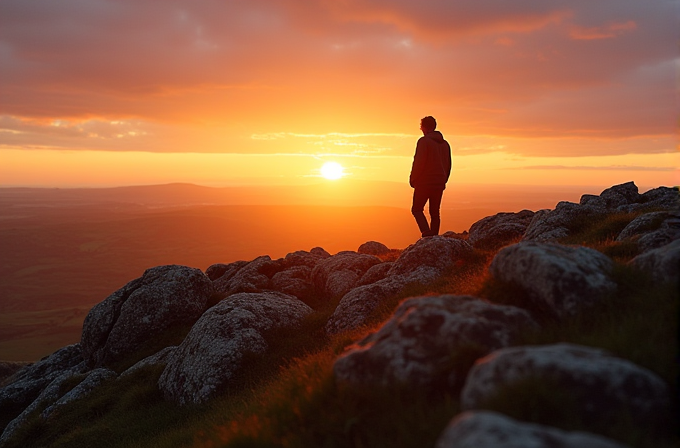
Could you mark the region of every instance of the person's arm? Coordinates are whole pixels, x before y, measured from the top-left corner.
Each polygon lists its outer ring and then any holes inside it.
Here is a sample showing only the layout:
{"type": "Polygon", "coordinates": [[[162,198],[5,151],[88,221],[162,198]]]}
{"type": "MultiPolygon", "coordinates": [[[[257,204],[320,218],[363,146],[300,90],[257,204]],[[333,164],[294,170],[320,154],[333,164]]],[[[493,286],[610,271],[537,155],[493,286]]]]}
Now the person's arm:
{"type": "Polygon", "coordinates": [[[447,141],[447,149],[445,158],[444,163],[445,161],[446,178],[447,183],[450,176],[450,175],[452,167],[452,161],[451,150],[450,146],[447,141]]]}
{"type": "Polygon", "coordinates": [[[424,146],[423,137],[418,140],[417,144],[412,166],[409,183],[412,188],[415,188],[415,183],[417,183],[421,176],[423,171],[425,162],[424,158],[423,149],[424,146]]]}

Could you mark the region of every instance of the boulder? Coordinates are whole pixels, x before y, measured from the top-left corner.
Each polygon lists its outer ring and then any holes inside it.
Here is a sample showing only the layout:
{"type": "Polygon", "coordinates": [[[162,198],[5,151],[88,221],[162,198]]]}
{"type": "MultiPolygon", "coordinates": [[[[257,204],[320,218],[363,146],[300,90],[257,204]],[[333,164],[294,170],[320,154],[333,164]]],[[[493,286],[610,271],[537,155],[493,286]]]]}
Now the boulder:
{"type": "Polygon", "coordinates": [[[273,330],[296,327],[313,310],[295,297],[275,292],[263,292],[261,293],[241,293],[235,294],[221,301],[204,313],[194,326],[181,344],[169,355],[166,366],[158,381],[158,386],[167,399],[183,405],[191,403],[203,403],[226,387],[243,366],[246,357],[262,355],[268,350],[267,333],[273,330]]]}
{"type": "Polygon", "coordinates": [[[12,382],[11,377],[18,372],[24,368],[32,364],[33,363],[28,362],[6,361],[0,361],[0,387],[4,386],[7,383],[12,382]]]}
{"type": "Polygon", "coordinates": [[[244,261],[237,261],[227,264],[219,263],[211,265],[206,271],[206,274],[211,281],[215,281],[222,278],[222,282],[226,282],[232,278],[239,270],[250,262],[244,261]]]}
{"type": "Polygon", "coordinates": [[[291,267],[277,273],[271,278],[270,285],[270,289],[294,296],[307,303],[311,298],[314,292],[313,285],[311,281],[311,276],[312,268],[305,265],[300,265],[291,267]]]}
{"type": "Polygon", "coordinates": [[[44,388],[56,378],[66,373],[81,373],[87,370],[81,354],[81,344],[74,344],[60,349],[48,356],[18,371],[7,385],[0,389],[0,408],[2,412],[0,419],[0,428],[4,427],[8,422],[16,417],[37,398],[44,388]]]}
{"type": "Polygon", "coordinates": [[[642,214],[629,223],[620,233],[615,240],[622,241],[630,239],[636,240],[642,253],[666,245],[675,240],[680,239],[680,212],[674,211],[661,211],[642,214]]]}
{"type": "Polygon", "coordinates": [[[610,273],[613,268],[613,261],[598,251],[584,247],[576,247],[529,241],[502,248],[494,258],[489,269],[492,276],[501,281],[516,284],[525,291],[531,304],[535,309],[557,317],[563,317],[573,315],[583,308],[594,304],[616,291],[616,285],[610,278],[610,273]]]}
{"type": "Polygon", "coordinates": [[[256,258],[242,267],[231,277],[224,275],[213,282],[216,291],[227,296],[233,294],[241,292],[259,292],[268,289],[271,276],[284,269],[284,263],[280,260],[272,260],[269,256],[265,255],[256,258]]]}
{"type": "Polygon", "coordinates": [[[400,256],[392,265],[384,278],[373,283],[356,287],[345,294],[326,325],[326,331],[331,334],[358,328],[365,324],[367,320],[373,312],[381,303],[397,294],[406,286],[410,284],[426,285],[436,280],[449,271],[457,263],[462,263],[474,250],[466,241],[440,236],[426,238],[422,238],[404,250],[400,256]]]}
{"type": "Polygon", "coordinates": [[[41,418],[47,418],[60,408],[67,404],[83,398],[91,393],[105,381],[116,377],[117,375],[114,371],[104,368],[99,368],[88,372],[87,376],[77,385],[44,410],[41,414],[41,418]]]}
{"type": "Polygon", "coordinates": [[[164,348],[158,352],[139,361],[121,373],[120,378],[123,378],[136,372],[142,369],[153,366],[159,366],[166,367],[170,354],[178,347],[174,346],[170,346],[164,348]]]}
{"type": "Polygon", "coordinates": [[[680,207],[680,196],[677,187],[670,188],[668,187],[657,187],[659,188],[652,189],[638,196],[637,201],[633,203],[621,205],[617,207],[617,211],[622,212],[631,212],[655,210],[661,209],[668,210],[678,210],[680,207]]]}
{"type": "Polygon", "coordinates": [[[617,209],[618,207],[638,202],[640,198],[638,188],[633,181],[622,184],[616,185],[606,189],[600,194],[600,198],[604,200],[608,209],[617,209]]]}
{"type": "Polygon", "coordinates": [[[469,368],[474,360],[494,350],[511,344],[520,329],[528,327],[537,327],[527,312],[516,307],[495,305],[470,296],[441,295],[410,298],[401,303],[391,318],[377,331],[357,343],[335,361],[333,369],[337,379],[348,383],[369,386],[407,385],[428,390],[459,388],[469,368]]]}
{"type": "Polygon", "coordinates": [[[680,279],[680,240],[676,240],[665,246],[651,250],[635,257],[630,263],[634,266],[650,273],[657,282],[678,282],[680,279]]]}
{"type": "Polygon", "coordinates": [[[658,229],[661,225],[669,216],[669,212],[663,211],[655,212],[645,213],[632,220],[619,234],[616,239],[616,241],[622,241],[633,238],[658,229]]]}
{"type": "Polygon", "coordinates": [[[523,210],[517,213],[499,213],[495,215],[486,217],[476,222],[470,227],[468,241],[474,248],[497,248],[519,239],[523,236],[526,230],[533,218],[535,212],[528,210],[523,210]]]}
{"type": "Polygon", "coordinates": [[[312,272],[312,280],[315,286],[317,292],[326,297],[335,297],[344,295],[346,292],[355,287],[365,272],[371,267],[382,262],[378,257],[349,251],[344,251],[320,261],[314,268],[312,272]]]}
{"type": "Polygon", "coordinates": [[[305,266],[312,268],[320,261],[330,257],[330,254],[322,248],[316,247],[307,252],[308,251],[297,251],[287,254],[283,261],[286,268],[298,266],[305,266]]]}
{"type": "Polygon", "coordinates": [[[522,239],[524,241],[539,241],[543,242],[554,241],[569,235],[573,227],[584,220],[595,219],[607,213],[606,209],[593,206],[589,203],[585,205],[562,201],[557,204],[554,210],[540,210],[535,213],[522,239]]]}
{"type": "Polygon", "coordinates": [[[390,270],[394,264],[394,262],[383,262],[373,266],[367,270],[358,282],[357,286],[361,286],[371,284],[381,280],[385,278],[390,270]]]}
{"type": "Polygon", "coordinates": [[[570,344],[556,344],[554,345],[503,348],[477,361],[469,373],[461,395],[461,405],[464,410],[479,409],[488,400],[503,390],[517,384],[539,381],[548,381],[572,397],[578,408],[578,412],[586,419],[595,421],[604,419],[612,409],[628,413],[636,422],[651,422],[661,412],[666,412],[670,403],[670,390],[664,381],[652,372],[629,361],[615,357],[603,350],[570,344]]]}
{"type": "Polygon", "coordinates": [[[360,254],[376,255],[377,256],[386,254],[390,252],[390,249],[382,243],[374,241],[369,241],[360,245],[357,252],[360,254]]]}
{"type": "Polygon", "coordinates": [[[623,445],[598,435],[577,431],[565,431],[546,426],[521,422],[495,412],[483,411],[467,412],[457,415],[446,428],[435,444],[435,448],[581,448],[625,448],[623,445]]]}
{"type": "Polygon", "coordinates": [[[147,269],[142,277],[130,282],[91,309],[84,322],[81,341],[83,356],[90,367],[107,366],[122,360],[138,349],[148,340],[163,333],[170,328],[195,322],[206,308],[208,300],[213,293],[212,281],[199,269],[175,265],[168,265],[147,269]]]}
{"type": "Polygon", "coordinates": [[[459,233],[452,231],[447,231],[441,235],[444,237],[457,239],[466,240],[467,240],[469,235],[467,230],[460,233],[459,233]]]}

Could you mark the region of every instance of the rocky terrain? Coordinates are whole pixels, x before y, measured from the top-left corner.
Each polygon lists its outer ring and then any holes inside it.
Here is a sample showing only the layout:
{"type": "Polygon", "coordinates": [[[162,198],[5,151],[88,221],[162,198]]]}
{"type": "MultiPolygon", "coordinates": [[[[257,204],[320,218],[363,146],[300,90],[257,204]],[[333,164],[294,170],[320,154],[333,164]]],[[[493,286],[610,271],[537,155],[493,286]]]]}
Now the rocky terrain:
{"type": "Polygon", "coordinates": [[[677,411],[677,387],[649,369],[602,349],[568,343],[525,345],[522,336],[600,309],[600,305],[623,293],[615,274],[621,265],[651,277],[656,284],[677,284],[680,273],[680,213],[678,189],[661,187],[640,194],[632,182],[608,188],[599,195],[584,195],[579,203],[561,202],[552,209],[494,214],[475,223],[468,232],[424,238],[401,251],[370,241],[355,250],[331,254],[320,248],[294,252],[278,260],[263,255],[253,260],[213,265],[205,271],[178,265],[152,267],[93,307],[85,320],[80,343],[63,348],[33,364],[0,364],[4,380],[0,393],[0,446],[31,446],[33,427],[46,431],[75,405],[143,371],[158,373],[155,385],[165,401],[177,407],[205,406],[231,390],[251,367],[317,315],[319,309],[330,309],[319,327],[327,338],[356,337],[332,361],[333,380],[343,387],[358,390],[413,389],[426,396],[446,394],[461,405],[448,425],[440,427],[436,447],[620,447],[625,445],[601,434],[565,430],[517,419],[489,410],[488,403],[514,387],[535,383],[550,384],[572,400],[580,418],[606,426],[614,413],[624,413],[630,424],[650,432],[677,411]],[[486,298],[465,294],[441,294],[430,287],[463,265],[480,258],[481,254],[489,254],[488,277],[500,290],[486,298]],[[624,220],[608,244],[625,254],[608,253],[571,241],[589,227],[615,216],[624,220]],[[375,318],[394,297],[404,297],[386,318],[376,324],[375,318]]]}

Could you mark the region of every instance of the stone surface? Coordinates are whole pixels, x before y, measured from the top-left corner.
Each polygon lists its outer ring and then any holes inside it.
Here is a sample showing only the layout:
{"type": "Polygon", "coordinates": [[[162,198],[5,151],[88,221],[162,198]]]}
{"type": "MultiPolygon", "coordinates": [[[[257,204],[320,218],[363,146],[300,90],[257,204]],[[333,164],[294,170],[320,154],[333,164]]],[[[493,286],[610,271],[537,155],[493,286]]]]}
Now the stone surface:
{"type": "Polygon", "coordinates": [[[270,289],[294,296],[305,302],[310,300],[314,292],[314,288],[311,279],[312,268],[305,265],[300,265],[291,267],[277,273],[272,277],[269,285],[270,289]]]}
{"type": "Polygon", "coordinates": [[[213,282],[214,286],[219,293],[227,296],[233,294],[241,292],[259,292],[268,289],[271,277],[285,268],[282,260],[272,260],[269,256],[265,255],[256,258],[242,267],[231,277],[224,275],[213,282]]]}
{"type": "Polygon", "coordinates": [[[158,352],[139,361],[121,373],[120,378],[122,378],[132,374],[144,368],[155,366],[159,366],[166,367],[170,354],[178,347],[174,346],[170,346],[164,348],[158,352]]]}
{"type": "Polygon", "coordinates": [[[495,305],[470,296],[441,295],[410,298],[401,303],[391,318],[377,331],[356,344],[335,361],[334,372],[338,380],[354,384],[373,386],[406,385],[426,389],[459,387],[473,360],[498,348],[508,346],[521,328],[537,327],[527,312],[515,307],[495,305]]]}
{"type": "Polygon", "coordinates": [[[6,381],[8,383],[12,381],[11,378],[12,376],[24,368],[32,364],[33,363],[28,362],[6,361],[0,361],[0,387],[4,386],[6,381]]]}
{"type": "Polygon", "coordinates": [[[390,249],[382,243],[374,241],[368,241],[368,242],[361,244],[358,249],[357,252],[361,254],[375,255],[377,256],[386,254],[390,252],[390,249]]]}
{"type": "Polygon", "coordinates": [[[517,213],[499,213],[495,215],[486,217],[476,222],[470,227],[468,241],[474,248],[496,248],[520,239],[524,234],[534,215],[534,212],[529,210],[523,210],[517,213]]]}
{"type": "Polygon", "coordinates": [[[620,206],[635,203],[640,199],[638,188],[633,182],[627,182],[627,183],[616,185],[606,189],[600,194],[600,198],[604,199],[608,209],[615,209],[620,206]]]}
{"type": "Polygon", "coordinates": [[[116,377],[117,375],[114,371],[104,368],[99,368],[88,372],[87,376],[76,386],[48,407],[41,413],[41,417],[47,418],[60,408],[67,404],[83,398],[91,393],[105,381],[116,377]]]}
{"type": "Polygon", "coordinates": [[[573,315],[583,308],[596,303],[603,298],[616,291],[616,285],[609,276],[614,264],[608,257],[590,248],[566,246],[548,243],[522,242],[500,250],[491,263],[489,270],[496,279],[518,285],[525,291],[537,310],[553,314],[558,317],[573,315]]]}
{"type": "Polygon", "coordinates": [[[58,350],[54,353],[18,371],[7,385],[0,389],[0,408],[2,412],[0,420],[0,427],[2,427],[17,416],[36,399],[45,387],[57,377],[69,372],[82,373],[87,369],[81,355],[81,349],[80,344],[74,344],[58,350]]]}
{"type": "Polygon", "coordinates": [[[306,266],[312,268],[320,261],[330,257],[331,255],[321,247],[315,247],[308,252],[306,251],[297,251],[287,254],[283,261],[286,268],[297,266],[306,266]]]}
{"type": "Polygon", "coordinates": [[[206,274],[211,281],[215,281],[221,278],[221,282],[227,282],[242,268],[250,262],[244,261],[236,261],[228,264],[219,263],[211,265],[206,271],[206,274]]]}
{"type": "Polygon", "coordinates": [[[361,327],[381,302],[397,294],[406,286],[410,284],[426,285],[436,280],[446,273],[457,263],[462,263],[474,250],[466,241],[440,236],[422,238],[404,250],[400,256],[392,265],[384,278],[374,283],[358,286],[344,295],[335,311],[329,319],[325,328],[328,333],[337,333],[361,327]]]}
{"type": "Polygon", "coordinates": [[[535,213],[522,239],[524,241],[538,241],[543,242],[554,241],[570,234],[570,229],[577,220],[594,219],[608,212],[606,209],[588,203],[585,205],[563,201],[558,203],[554,210],[540,210],[535,213]]]}
{"type": "Polygon", "coordinates": [[[326,297],[333,297],[342,296],[351,289],[355,287],[365,272],[371,267],[382,262],[380,259],[373,255],[359,254],[355,252],[348,251],[344,251],[321,261],[315,266],[312,272],[312,280],[315,286],[317,292],[326,297]]]}
{"type": "Polygon", "coordinates": [[[181,344],[168,357],[167,364],[158,382],[159,387],[166,398],[182,405],[204,402],[226,387],[241,367],[246,357],[262,355],[268,349],[267,332],[277,329],[297,327],[304,317],[311,313],[312,309],[297,298],[274,292],[238,293],[224,299],[204,313],[194,326],[181,344]]]}
{"type": "Polygon", "coordinates": [[[632,265],[649,272],[657,282],[663,282],[671,281],[678,282],[680,279],[680,240],[675,240],[674,242],[656,249],[651,250],[636,257],[630,261],[632,265]]]}
{"type": "Polygon", "coordinates": [[[394,264],[394,262],[383,262],[373,266],[367,270],[358,282],[357,286],[361,286],[371,284],[381,280],[385,278],[390,270],[394,264]]]}
{"type": "Polygon", "coordinates": [[[179,325],[193,324],[206,308],[208,300],[214,291],[211,281],[201,270],[174,264],[147,269],[142,277],[130,282],[91,309],[83,324],[83,331],[81,341],[83,356],[91,367],[110,365],[125,358],[139,348],[149,339],[159,335],[170,328],[179,325]]]}
{"type": "Polygon", "coordinates": [[[565,431],[546,426],[521,422],[498,413],[486,411],[461,413],[453,419],[436,442],[435,448],[625,448],[625,446],[601,436],[584,432],[574,431],[565,431]]]}
{"type": "Polygon", "coordinates": [[[648,421],[655,418],[655,413],[667,411],[670,401],[670,390],[663,380],[650,371],[623,359],[617,358],[602,350],[570,344],[556,344],[554,345],[503,348],[477,361],[469,373],[461,397],[461,404],[464,410],[476,409],[501,390],[523,381],[549,380],[553,384],[558,384],[561,390],[572,396],[585,419],[602,418],[613,409],[628,412],[635,421],[648,421]]]}

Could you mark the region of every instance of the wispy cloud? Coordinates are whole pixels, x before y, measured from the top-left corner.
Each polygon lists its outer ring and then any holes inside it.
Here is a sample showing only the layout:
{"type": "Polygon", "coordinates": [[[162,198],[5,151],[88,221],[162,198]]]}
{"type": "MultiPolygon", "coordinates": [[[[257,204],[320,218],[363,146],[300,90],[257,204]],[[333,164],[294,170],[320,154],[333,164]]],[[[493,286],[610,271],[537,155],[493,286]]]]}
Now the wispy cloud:
{"type": "Polygon", "coordinates": [[[622,165],[600,166],[589,166],[585,165],[579,166],[557,165],[535,165],[531,166],[511,167],[503,169],[512,170],[562,170],[585,171],[651,171],[670,172],[677,171],[677,168],[669,167],[630,166],[622,165]]]}

